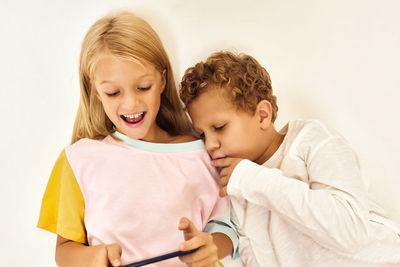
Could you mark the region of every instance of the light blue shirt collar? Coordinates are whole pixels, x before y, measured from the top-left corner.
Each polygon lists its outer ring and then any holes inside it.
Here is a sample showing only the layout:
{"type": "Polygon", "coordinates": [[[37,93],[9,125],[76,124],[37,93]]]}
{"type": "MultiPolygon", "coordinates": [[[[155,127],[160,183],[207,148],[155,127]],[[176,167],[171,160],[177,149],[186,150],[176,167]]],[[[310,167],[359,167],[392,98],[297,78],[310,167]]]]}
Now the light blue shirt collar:
{"type": "Polygon", "coordinates": [[[197,140],[188,142],[180,143],[154,143],[141,140],[137,139],[133,139],[115,130],[114,135],[120,139],[121,139],[124,144],[134,147],[138,149],[154,152],[161,152],[165,153],[178,152],[183,152],[196,150],[205,148],[203,140],[197,140]]]}

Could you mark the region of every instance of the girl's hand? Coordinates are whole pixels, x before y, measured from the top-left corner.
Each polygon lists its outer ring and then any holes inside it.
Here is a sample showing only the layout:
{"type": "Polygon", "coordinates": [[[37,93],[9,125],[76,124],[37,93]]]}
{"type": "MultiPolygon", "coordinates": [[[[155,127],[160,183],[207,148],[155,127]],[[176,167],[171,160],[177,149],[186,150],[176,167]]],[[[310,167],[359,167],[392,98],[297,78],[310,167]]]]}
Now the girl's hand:
{"type": "Polygon", "coordinates": [[[202,266],[206,267],[210,266],[213,267],[217,260],[217,247],[214,242],[211,234],[199,231],[193,224],[190,220],[184,217],[180,219],[178,230],[182,230],[184,234],[184,238],[186,241],[181,244],[179,248],[182,251],[198,248],[198,250],[190,254],[179,257],[181,261],[192,267],[202,266]]]}
{"type": "Polygon", "coordinates": [[[227,157],[225,158],[217,159],[212,161],[213,166],[220,168],[221,168],[220,173],[220,178],[219,183],[221,187],[219,194],[222,197],[227,196],[227,185],[234,169],[237,165],[242,159],[243,158],[233,158],[227,157]]]}
{"type": "Polygon", "coordinates": [[[121,248],[118,244],[114,243],[112,244],[104,245],[92,246],[93,258],[92,264],[89,266],[94,267],[106,267],[110,266],[110,263],[112,267],[121,266],[121,248]]]}
{"type": "Polygon", "coordinates": [[[64,238],[58,234],[57,240],[56,251],[56,260],[57,266],[68,266],[101,267],[116,266],[121,266],[121,247],[117,244],[113,244],[90,246],[64,238]]]}

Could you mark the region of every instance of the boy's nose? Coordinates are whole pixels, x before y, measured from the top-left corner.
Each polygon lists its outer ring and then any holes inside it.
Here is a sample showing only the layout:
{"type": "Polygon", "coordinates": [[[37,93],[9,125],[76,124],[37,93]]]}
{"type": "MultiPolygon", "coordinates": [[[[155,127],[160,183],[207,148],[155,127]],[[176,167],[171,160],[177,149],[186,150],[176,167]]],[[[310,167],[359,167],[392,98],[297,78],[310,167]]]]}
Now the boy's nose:
{"type": "Polygon", "coordinates": [[[207,136],[205,140],[205,145],[206,149],[210,154],[220,147],[220,143],[219,143],[218,139],[211,136],[209,137],[207,136]]]}

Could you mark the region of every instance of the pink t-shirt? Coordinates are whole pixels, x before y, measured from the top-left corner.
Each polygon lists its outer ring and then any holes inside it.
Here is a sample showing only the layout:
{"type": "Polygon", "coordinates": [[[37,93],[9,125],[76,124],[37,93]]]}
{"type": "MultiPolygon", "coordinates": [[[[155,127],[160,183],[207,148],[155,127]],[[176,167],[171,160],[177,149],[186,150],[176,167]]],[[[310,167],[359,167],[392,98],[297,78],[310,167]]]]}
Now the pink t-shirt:
{"type": "MultiPolygon", "coordinates": [[[[202,230],[208,221],[223,214],[228,209],[228,202],[226,198],[221,199],[218,195],[219,187],[217,183],[218,173],[210,163],[210,159],[201,140],[186,143],[172,144],[159,144],[130,139],[122,134],[115,133],[123,142],[116,141],[110,135],[102,140],[83,139],[66,148],[66,155],[80,187],[85,201],[85,215],[84,220],[89,245],[116,243],[120,244],[122,248],[122,263],[126,264],[146,258],[177,250],[179,245],[183,240],[183,233],[178,230],[179,219],[184,216],[190,219],[198,229],[202,230]]],[[[185,266],[176,257],[162,262],[162,266],[185,266]]]]}

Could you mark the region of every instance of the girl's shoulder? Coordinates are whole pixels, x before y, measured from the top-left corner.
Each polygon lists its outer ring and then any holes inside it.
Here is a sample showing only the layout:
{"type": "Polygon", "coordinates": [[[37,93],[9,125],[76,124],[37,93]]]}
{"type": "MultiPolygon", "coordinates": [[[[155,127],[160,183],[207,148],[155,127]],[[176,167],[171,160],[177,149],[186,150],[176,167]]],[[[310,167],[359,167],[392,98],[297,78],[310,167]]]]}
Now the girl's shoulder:
{"type": "Polygon", "coordinates": [[[109,139],[113,139],[109,136],[107,136],[107,137],[99,139],[95,139],[85,138],[80,139],[74,143],[64,148],[68,156],[69,155],[80,155],[88,153],[98,152],[106,150],[110,150],[115,145],[110,143],[109,139]]]}
{"type": "Polygon", "coordinates": [[[108,138],[107,137],[105,138],[98,139],[82,138],[66,147],[66,149],[68,149],[76,147],[81,147],[83,146],[97,144],[104,143],[104,140],[108,138]]]}

